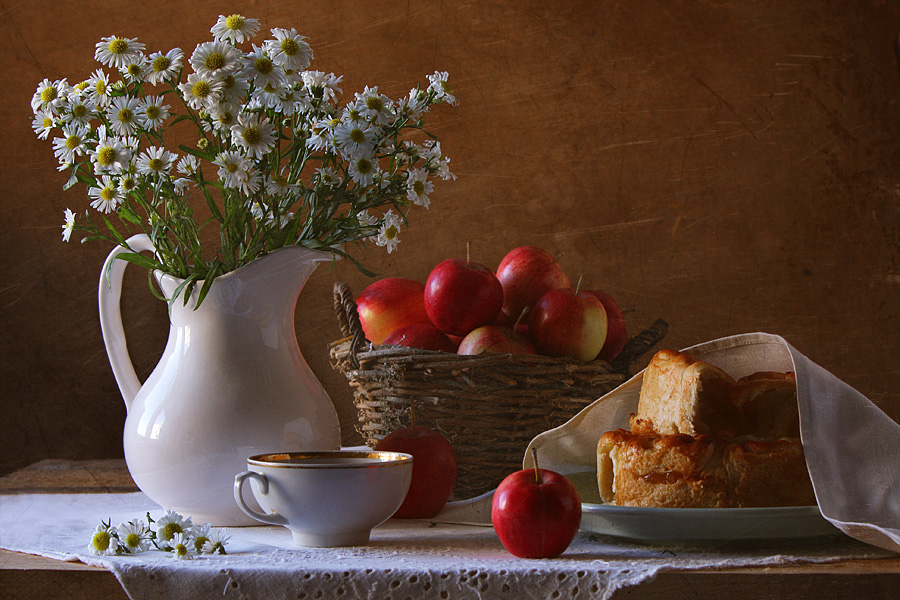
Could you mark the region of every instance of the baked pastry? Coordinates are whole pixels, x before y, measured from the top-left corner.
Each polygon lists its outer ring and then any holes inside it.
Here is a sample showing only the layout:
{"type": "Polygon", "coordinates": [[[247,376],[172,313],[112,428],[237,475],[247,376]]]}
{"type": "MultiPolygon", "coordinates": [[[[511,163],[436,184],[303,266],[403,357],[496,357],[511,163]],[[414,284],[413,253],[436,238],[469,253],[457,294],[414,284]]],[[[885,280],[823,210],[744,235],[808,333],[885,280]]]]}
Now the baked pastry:
{"type": "Polygon", "coordinates": [[[602,502],[624,506],[683,508],[731,508],[777,506],[802,506],[815,504],[815,497],[809,478],[800,441],[796,439],[732,441],[710,435],[691,436],[682,434],[667,435],[634,433],[620,429],[603,434],[598,445],[598,484],[602,502]]]}
{"type": "Polygon", "coordinates": [[[816,502],[806,467],[799,431],[795,379],[792,373],[761,372],[736,380],[717,367],[684,353],[664,349],[654,356],[644,374],[637,411],[631,418],[631,431],[620,429],[604,433],[597,445],[598,487],[604,503],[631,506],[687,508],[706,508],[810,505],[816,502]]]}

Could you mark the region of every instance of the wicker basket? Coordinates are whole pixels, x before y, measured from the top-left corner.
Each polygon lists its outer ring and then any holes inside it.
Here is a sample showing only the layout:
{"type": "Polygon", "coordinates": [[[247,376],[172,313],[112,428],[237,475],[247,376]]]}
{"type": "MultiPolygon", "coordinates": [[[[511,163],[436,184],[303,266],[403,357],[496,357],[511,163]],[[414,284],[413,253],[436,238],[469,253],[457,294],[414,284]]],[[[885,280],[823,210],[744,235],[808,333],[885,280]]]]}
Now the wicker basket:
{"type": "Polygon", "coordinates": [[[459,472],[452,499],[470,498],[495,488],[506,475],[520,468],[526,445],[539,433],[562,424],[591,402],[619,385],[629,376],[632,363],[661,340],[669,328],[663,319],[630,340],[613,364],[600,360],[585,364],[563,359],[535,355],[515,354],[466,356],[395,346],[375,346],[366,340],[361,327],[354,297],[344,282],[337,282],[334,288],[335,309],[344,338],[330,344],[331,365],[347,377],[353,390],[359,421],[357,429],[370,447],[387,435],[410,424],[410,404],[414,402],[416,423],[438,430],[451,442],[457,455],[459,472]]]}

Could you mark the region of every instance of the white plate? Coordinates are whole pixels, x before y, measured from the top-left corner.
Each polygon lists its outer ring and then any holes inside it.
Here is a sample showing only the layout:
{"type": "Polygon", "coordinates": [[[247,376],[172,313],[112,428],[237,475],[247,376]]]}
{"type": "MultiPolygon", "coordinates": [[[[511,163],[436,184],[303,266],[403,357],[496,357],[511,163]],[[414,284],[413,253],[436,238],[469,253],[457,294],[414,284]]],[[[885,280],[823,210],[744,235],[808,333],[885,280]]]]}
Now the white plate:
{"type": "Polygon", "coordinates": [[[600,503],[595,482],[596,473],[580,473],[569,476],[578,489],[582,499],[582,518],[580,527],[582,531],[639,541],[734,541],[807,538],[840,535],[840,531],[822,516],[817,506],[716,509],[691,509],[624,507],[600,503]]]}

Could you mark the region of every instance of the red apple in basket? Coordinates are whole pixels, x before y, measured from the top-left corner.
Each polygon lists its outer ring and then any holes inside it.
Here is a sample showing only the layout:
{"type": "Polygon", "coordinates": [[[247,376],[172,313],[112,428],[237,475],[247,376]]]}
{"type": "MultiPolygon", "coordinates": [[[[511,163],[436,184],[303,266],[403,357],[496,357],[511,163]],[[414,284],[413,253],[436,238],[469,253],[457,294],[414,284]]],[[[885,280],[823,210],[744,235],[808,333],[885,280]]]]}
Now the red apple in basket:
{"type": "Polygon", "coordinates": [[[555,289],[547,292],[539,299],[530,313],[529,324],[529,333],[539,353],[555,357],[567,357],[584,362],[589,362],[595,359],[604,345],[607,334],[607,316],[603,305],[597,297],[587,292],[577,292],[571,289],[555,289]]]}
{"type": "Polygon", "coordinates": [[[361,325],[367,339],[375,344],[381,344],[385,338],[400,327],[415,323],[430,323],[424,304],[424,284],[411,279],[399,277],[389,277],[374,282],[365,288],[356,300],[361,325]]]}
{"type": "Polygon", "coordinates": [[[448,440],[435,430],[421,426],[414,426],[392,432],[377,443],[375,450],[407,453],[413,455],[413,468],[410,486],[406,498],[393,516],[397,518],[429,518],[435,516],[446,504],[455,485],[457,474],[457,459],[452,447],[448,440]]]}
{"type": "Polygon", "coordinates": [[[493,494],[491,514],[492,524],[503,546],[513,555],[523,558],[551,558],[562,554],[573,540],[580,526],[581,514],[581,501],[573,484],[563,476],[553,471],[538,468],[535,456],[535,468],[518,471],[506,477],[493,494]]]}
{"type": "Polygon", "coordinates": [[[460,259],[448,259],[435,266],[426,280],[424,294],[426,312],[432,323],[442,331],[450,335],[464,336],[477,327],[492,323],[500,312],[503,302],[503,288],[492,271],[478,262],[460,259]]]}
{"type": "Polygon", "coordinates": [[[441,351],[455,353],[458,346],[432,324],[415,323],[399,328],[382,341],[382,345],[399,345],[412,348],[441,351]]]}
{"type": "Polygon", "coordinates": [[[533,344],[524,336],[513,329],[496,325],[484,325],[470,332],[460,343],[457,354],[462,355],[475,355],[483,353],[504,353],[535,354],[536,350],[533,344]]]}
{"type": "Polygon", "coordinates": [[[511,323],[519,316],[523,309],[532,307],[542,295],[551,289],[566,288],[571,287],[571,281],[556,259],[543,249],[531,246],[522,246],[512,250],[502,259],[497,269],[497,277],[503,287],[504,297],[502,316],[506,323],[511,323]]]}
{"type": "Polygon", "coordinates": [[[603,305],[605,309],[607,317],[607,333],[606,340],[598,356],[600,359],[610,362],[622,351],[628,339],[625,321],[621,310],[613,298],[608,294],[599,290],[587,290],[587,292],[597,297],[603,305]]]}

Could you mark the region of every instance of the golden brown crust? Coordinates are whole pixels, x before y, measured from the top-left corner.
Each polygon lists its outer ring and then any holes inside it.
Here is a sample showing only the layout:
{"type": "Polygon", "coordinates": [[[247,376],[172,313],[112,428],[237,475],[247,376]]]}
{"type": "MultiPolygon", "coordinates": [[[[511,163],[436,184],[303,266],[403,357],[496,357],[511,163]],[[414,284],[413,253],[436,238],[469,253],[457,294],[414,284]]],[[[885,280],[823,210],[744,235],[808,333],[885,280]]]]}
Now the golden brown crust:
{"type": "Polygon", "coordinates": [[[619,429],[604,434],[598,444],[598,483],[603,501],[625,506],[684,508],[708,508],[811,505],[815,502],[800,442],[796,439],[753,441],[732,441],[709,435],[690,436],[684,435],[638,434],[619,429]]]}

